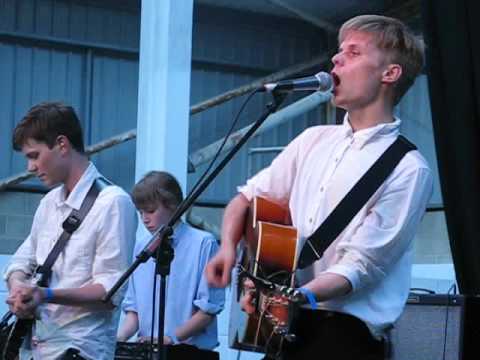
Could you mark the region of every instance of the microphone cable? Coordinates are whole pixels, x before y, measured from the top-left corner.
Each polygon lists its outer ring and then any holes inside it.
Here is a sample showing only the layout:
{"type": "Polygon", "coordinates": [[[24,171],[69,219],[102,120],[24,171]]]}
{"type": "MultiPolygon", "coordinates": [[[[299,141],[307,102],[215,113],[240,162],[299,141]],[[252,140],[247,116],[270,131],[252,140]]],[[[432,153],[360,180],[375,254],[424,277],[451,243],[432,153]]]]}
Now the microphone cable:
{"type": "MultiPolygon", "coordinates": [[[[207,168],[196,182],[185,198],[190,197],[198,188],[203,182],[206,177],[209,173],[212,167],[218,158],[222,151],[226,143],[233,131],[239,119],[241,114],[253,96],[254,95],[259,92],[259,89],[255,89],[248,94],[246,99],[245,99],[235,117],[233,122],[224,139],[220,146],[216,152],[213,158],[210,162],[207,168]]],[[[184,211],[183,207],[181,210],[184,211]]]]}

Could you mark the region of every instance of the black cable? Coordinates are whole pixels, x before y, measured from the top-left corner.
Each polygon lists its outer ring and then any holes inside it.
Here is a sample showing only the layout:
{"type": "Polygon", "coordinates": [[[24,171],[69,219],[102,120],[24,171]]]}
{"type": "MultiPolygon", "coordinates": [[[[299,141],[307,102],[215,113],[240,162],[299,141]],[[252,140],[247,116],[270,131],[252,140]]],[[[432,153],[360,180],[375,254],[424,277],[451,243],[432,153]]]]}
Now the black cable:
{"type": "Polygon", "coordinates": [[[207,168],[197,181],[190,191],[186,197],[187,199],[192,194],[193,194],[203,181],[208,174],[212,167],[215,162],[220,154],[237,123],[239,118],[245,107],[253,96],[260,90],[256,88],[254,91],[250,92],[245,100],[241,106],[237,114],[221,145],[214,156],[207,168]]]}
{"type": "MultiPolygon", "coordinates": [[[[156,302],[157,284],[158,280],[157,277],[157,273],[155,270],[153,282],[152,299],[152,309],[151,324],[150,343],[148,347],[148,352],[147,359],[149,360],[153,360],[154,348],[154,332],[156,317],[157,319],[156,312],[156,302]]],[[[155,266],[157,266],[156,264],[155,262],[155,266]]]]}
{"type": "Polygon", "coordinates": [[[410,288],[410,291],[413,292],[424,292],[428,294],[434,295],[435,293],[435,291],[429,289],[423,288],[410,288]]]}
{"type": "Polygon", "coordinates": [[[447,299],[446,314],[444,332],[443,352],[443,354],[442,359],[445,360],[446,352],[447,335],[448,331],[448,326],[449,308],[451,304],[451,295],[452,297],[451,293],[453,289],[453,295],[457,295],[456,294],[456,284],[453,284],[449,289],[447,292],[447,299]]]}
{"type": "MultiPolygon", "coordinates": [[[[221,145],[214,156],[207,168],[197,181],[188,194],[185,198],[189,198],[197,189],[202,183],[210,171],[213,165],[222,151],[228,139],[236,125],[240,116],[243,111],[245,107],[253,96],[255,94],[258,92],[258,88],[249,94],[240,108],[236,116],[221,145]]],[[[157,273],[155,273],[154,281],[153,286],[153,301],[152,322],[150,338],[150,348],[149,357],[153,356],[154,333],[155,321],[155,311],[157,279],[157,273]]],[[[176,209],[176,212],[182,211],[186,210],[182,208],[180,209],[176,209]]],[[[158,341],[163,341],[163,339],[159,339],[158,341]]]]}

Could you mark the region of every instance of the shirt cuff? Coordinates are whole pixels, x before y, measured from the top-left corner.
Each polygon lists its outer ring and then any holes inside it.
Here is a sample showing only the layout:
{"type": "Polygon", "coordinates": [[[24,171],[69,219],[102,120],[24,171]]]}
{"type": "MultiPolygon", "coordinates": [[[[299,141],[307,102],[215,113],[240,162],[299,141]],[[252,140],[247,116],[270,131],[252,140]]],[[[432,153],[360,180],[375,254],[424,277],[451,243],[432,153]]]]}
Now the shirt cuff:
{"type": "Polygon", "coordinates": [[[122,311],[126,313],[127,312],[134,312],[138,313],[137,307],[133,304],[131,303],[127,303],[124,301],[123,300],[122,307],[122,311]]]}
{"type": "Polygon", "coordinates": [[[348,266],[340,264],[336,264],[326,270],[325,273],[332,273],[343,276],[345,278],[349,281],[352,287],[352,291],[354,291],[358,289],[360,285],[360,278],[357,271],[353,268],[350,266],[348,266]]]}
{"type": "Polygon", "coordinates": [[[3,274],[3,278],[5,282],[8,282],[8,280],[10,276],[13,272],[20,271],[24,273],[28,276],[30,276],[33,274],[32,273],[28,267],[27,268],[23,266],[19,265],[11,265],[7,267],[3,274]]]}
{"type": "MultiPolygon", "coordinates": [[[[93,279],[92,283],[95,284],[99,284],[103,286],[106,292],[110,291],[114,284],[115,284],[115,280],[110,276],[97,276],[93,279]]],[[[127,288],[127,282],[125,282],[122,286],[122,287],[117,290],[113,296],[112,295],[111,301],[113,305],[117,306],[121,304],[125,295],[127,288]]]]}
{"type": "Polygon", "coordinates": [[[252,200],[254,197],[254,191],[253,187],[246,184],[247,185],[239,186],[237,187],[237,191],[245,196],[248,201],[252,201],[252,200]]]}
{"type": "Polygon", "coordinates": [[[202,299],[198,300],[194,300],[193,302],[194,306],[198,308],[204,312],[211,315],[216,315],[222,311],[224,306],[223,307],[223,302],[222,304],[218,304],[212,303],[202,299]]]}

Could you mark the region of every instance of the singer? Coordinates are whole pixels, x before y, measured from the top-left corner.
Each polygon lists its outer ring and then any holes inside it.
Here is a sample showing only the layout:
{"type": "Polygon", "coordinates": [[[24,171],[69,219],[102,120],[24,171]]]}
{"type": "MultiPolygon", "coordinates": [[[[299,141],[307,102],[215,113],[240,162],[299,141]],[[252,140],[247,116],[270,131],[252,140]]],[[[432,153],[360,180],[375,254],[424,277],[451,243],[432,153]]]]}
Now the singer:
{"type": "MultiPolygon", "coordinates": [[[[291,142],[271,164],[248,181],[226,208],[223,221],[221,250],[207,266],[207,278],[212,285],[225,287],[230,281],[230,272],[235,263],[236,247],[242,235],[248,205],[254,196],[262,196],[290,210],[293,225],[299,231],[298,254],[303,254],[302,247],[306,239],[316,230],[350,190],[393,142],[398,138],[401,120],[393,115],[393,108],[413,83],[423,66],[423,45],[404,24],[394,18],[372,15],[362,15],[349,20],[340,28],[338,52],[332,57],[333,99],[334,105],[347,111],[342,125],[313,127],[306,130],[291,142]]],[[[343,360],[361,359],[377,360],[384,359],[384,339],[388,330],[401,313],[409,291],[413,238],[432,191],[432,175],[427,163],[418,151],[414,150],[406,153],[386,179],[329,246],[318,261],[296,273],[297,283],[306,300],[293,326],[296,341],[285,342],[279,357],[286,359],[310,359],[319,358],[343,360]]],[[[253,308],[251,292],[247,292],[242,301],[249,312],[253,308]]],[[[279,356],[267,354],[267,358],[279,356]]]]}
{"type": "Polygon", "coordinates": [[[35,318],[32,333],[27,335],[20,351],[20,360],[41,359],[88,359],[109,360],[113,358],[115,346],[115,337],[120,311],[118,306],[124,297],[122,291],[113,298],[111,304],[105,304],[101,301],[111,287],[127,268],[130,255],[128,243],[134,238],[137,223],[133,204],[128,195],[121,188],[111,185],[101,190],[80,226],[73,233],[54,263],[48,287],[38,287],[32,278],[38,266],[44,264],[47,257],[63,232],[62,223],[74,209],[79,210],[93,183],[102,176],[85,154],[82,132],[79,121],[72,107],[59,103],[46,102],[33,106],[13,131],[13,146],[15,150],[21,150],[28,162],[28,170],[32,172],[48,187],[60,185],[48,193],[41,201],[35,214],[30,234],[13,256],[4,274],[9,290],[8,303],[11,311],[19,318],[35,318]]]}

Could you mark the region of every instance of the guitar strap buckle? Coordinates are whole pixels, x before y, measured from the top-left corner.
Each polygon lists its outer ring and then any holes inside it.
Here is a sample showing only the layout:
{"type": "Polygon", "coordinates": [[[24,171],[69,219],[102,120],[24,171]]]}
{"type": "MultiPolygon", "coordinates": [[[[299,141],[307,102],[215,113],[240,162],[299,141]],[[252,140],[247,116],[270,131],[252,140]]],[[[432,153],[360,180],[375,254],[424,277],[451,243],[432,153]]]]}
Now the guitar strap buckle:
{"type": "Polygon", "coordinates": [[[81,222],[81,218],[80,220],[75,214],[70,214],[65,220],[62,224],[62,226],[65,232],[72,234],[79,226],[81,222]]]}
{"type": "Polygon", "coordinates": [[[33,275],[33,277],[36,281],[38,286],[43,287],[47,287],[52,274],[52,270],[50,269],[46,270],[44,266],[42,265],[38,265],[33,275]]]}

